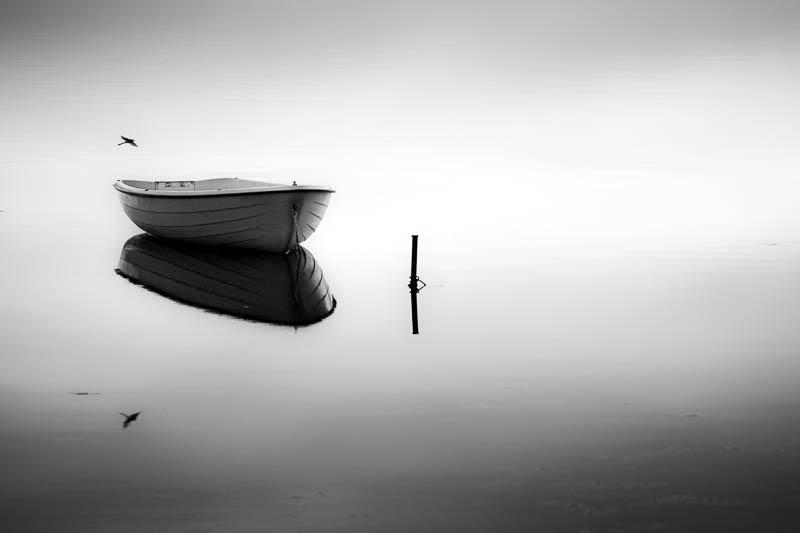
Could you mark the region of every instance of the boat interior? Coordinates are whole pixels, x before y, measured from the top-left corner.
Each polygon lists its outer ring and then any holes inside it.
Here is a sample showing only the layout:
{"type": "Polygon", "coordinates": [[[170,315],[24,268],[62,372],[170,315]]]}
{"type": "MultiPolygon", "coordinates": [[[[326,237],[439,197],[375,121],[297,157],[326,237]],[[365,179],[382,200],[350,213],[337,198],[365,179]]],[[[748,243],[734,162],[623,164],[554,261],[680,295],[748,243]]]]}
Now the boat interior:
{"type": "Polygon", "coordinates": [[[165,190],[188,191],[201,191],[260,188],[269,187],[285,187],[284,184],[271,183],[267,182],[234,178],[218,178],[218,179],[196,180],[147,181],[131,180],[121,180],[123,184],[135,188],[145,190],[165,190]]]}

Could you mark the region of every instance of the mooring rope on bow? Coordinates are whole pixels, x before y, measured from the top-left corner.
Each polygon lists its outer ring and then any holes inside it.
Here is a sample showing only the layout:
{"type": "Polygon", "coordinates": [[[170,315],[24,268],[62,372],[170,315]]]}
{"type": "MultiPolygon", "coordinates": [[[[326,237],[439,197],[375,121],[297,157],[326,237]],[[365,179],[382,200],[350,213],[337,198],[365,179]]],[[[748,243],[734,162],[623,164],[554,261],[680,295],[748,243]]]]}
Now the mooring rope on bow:
{"type": "Polygon", "coordinates": [[[299,245],[298,220],[298,211],[297,207],[294,203],[291,210],[293,221],[293,227],[295,239],[295,246],[299,245]]]}
{"type": "MultiPolygon", "coordinates": [[[[299,248],[298,219],[298,211],[297,206],[293,203],[292,208],[293,227],[295,239],[295,241],[293,248],[293,252],[299,252],[298,248],[299,248]]],[[[293,296],[294,300],[294,305],[297,306],[299,299],[299,289],[298,285],[300,273],[300,259],[298,256],[295,273],[293,296]]]]}

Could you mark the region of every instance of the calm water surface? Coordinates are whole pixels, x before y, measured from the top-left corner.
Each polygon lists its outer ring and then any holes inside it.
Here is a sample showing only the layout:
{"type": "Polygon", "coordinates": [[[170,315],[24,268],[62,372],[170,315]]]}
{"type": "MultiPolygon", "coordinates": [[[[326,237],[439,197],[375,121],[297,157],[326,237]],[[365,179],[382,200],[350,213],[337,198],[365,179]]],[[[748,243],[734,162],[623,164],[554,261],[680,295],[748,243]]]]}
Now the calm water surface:
{"type": "Polygon", "coordinates": [[[429,285],[420,295],[421,336],[411,336],[407,280],[409,237],[359,244],[337,234],[343,218],[335,208],[308,244],[339,304],[333,315],[302,328],[249,322],[183,305],[133,284],[114,273],[123,245],[137,230],[118,212],[105,225],[45,226],[13,213],[3,213],[3,242],[0,445],[2,516],[19,531],[259,530],[300,531],[516,530],[539,527],[554,531],[678,528],[688,530],[752,528],[765,518],[788,524],[800,494],[800,423],[796,324],[800,308],[800,251],[793,243],[744,242],[737,246],[671,250],[646,248],[518,250],[503,257],[437,246],[440,235],[421,236],[420,272],[429,285]],[[143,411],[138,420],[124,430],[119,412],[143,411]]]}

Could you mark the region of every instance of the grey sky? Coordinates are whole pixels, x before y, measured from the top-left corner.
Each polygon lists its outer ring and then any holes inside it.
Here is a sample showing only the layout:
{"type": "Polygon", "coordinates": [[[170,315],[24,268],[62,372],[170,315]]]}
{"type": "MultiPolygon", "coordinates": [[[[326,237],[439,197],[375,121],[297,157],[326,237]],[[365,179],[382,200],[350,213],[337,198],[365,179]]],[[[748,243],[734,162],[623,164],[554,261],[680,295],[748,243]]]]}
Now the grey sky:
{"type": "Polygon", "coordinates": [[[301,60],[311,65],[337,59],[338,54],[346,54],[349,65],[358,57],[369,63],[372,59],[391,60],[394,54],[449,55],[489,66],[493,63],[515,65],[533,59],[584,60],[644,55],[656,52],[681,53],[696,47],[796,46],[800,24],[800,5],[792,0],[753,1],[717,0],[613,0],[609,1],[569,0],[558,2],[425,2],[303,1],[225,2],[191,1],[147,2],[63,1],[6,3],[1,9],[0,30],[5,46],[40,48],[53,40],[66,42],[61,50],[49,50],[57,57],[75,52],[101,58],[121,52],[117,60],[167,53],[162,60],[191,58],[190,64],[210,64],[221,57],[241,66],[255,59],[276,61],[301,60]],[[183,49],[182,44],[200,45],[183,49]]]}
{"type": "MultiPolygon", "coordinates": [[[[42,181],[64,182],[56,176],[90,175],[97,190],[115,176],[213,177],[231,175],[280,178],[281,174],[352,189],[343,199],[356,199],[379,175],[382,182],[423,183],[443,192],[454,176],[466,183],[511,182],[542,202],[533,209],[542,220],[509,221],[533,225],[555,220],[562,229],[578,223],[605,233],[626,233],[651,219],[668,224],[679,201],[684,220],[728,224],[764,223],[770,216],[799,225],[787,187],[800,165],[796,128],[800,87],[800,5],[797,1],[571,0],[556,2],[205,2],[145,2],[6,2],[0,9],[0,151],[5,156],[0,191],[15,199],[33,193],[42,181]],[[108,151],[109,142],[122,133],[139,139],[142,149],[136,152],[108,151]],[[585,175],[598,176],[602,191],[585,186],[585,175]],[[620,210],[634,210],[612,223],[620,210]],[[51,137],[42,132],[69,132],[51,137]]],[[[470,205],[472,188],[465,188],[463,205],[470,205]]]]}

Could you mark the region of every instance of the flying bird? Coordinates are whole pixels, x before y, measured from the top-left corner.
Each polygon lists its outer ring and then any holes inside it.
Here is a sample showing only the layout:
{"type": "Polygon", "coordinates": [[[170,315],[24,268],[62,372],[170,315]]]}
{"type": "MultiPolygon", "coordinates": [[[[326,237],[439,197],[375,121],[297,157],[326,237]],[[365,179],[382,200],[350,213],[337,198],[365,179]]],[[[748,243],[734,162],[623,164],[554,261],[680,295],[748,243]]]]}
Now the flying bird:
{"type": "Polygon", "coordinates": [[[124,136],[120,136],[123,140],[123,142],[119,143],[118,142],[118,146],[124,144],[130,144],[135,147],[139,147],[138,146],[133,139],[128,138],[124,136]]]}
{"type": "Polygon", "coordinates": [[[119,414],[125,417],[125,421],[123,423],[123,428],[127,428],[133,421],[137,420],[138,417],[141,412],[137,412],[129,415],[124,413],[119,414]]]}

